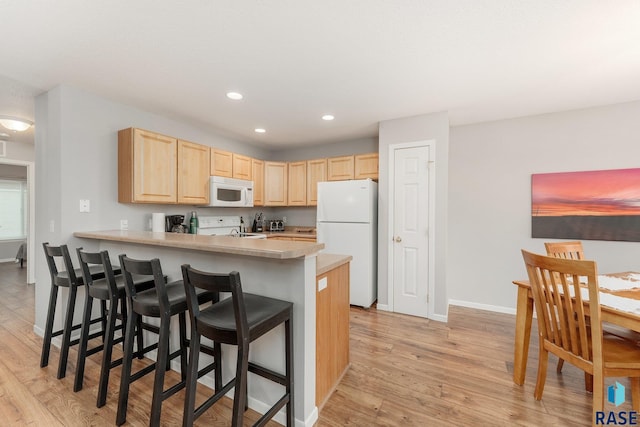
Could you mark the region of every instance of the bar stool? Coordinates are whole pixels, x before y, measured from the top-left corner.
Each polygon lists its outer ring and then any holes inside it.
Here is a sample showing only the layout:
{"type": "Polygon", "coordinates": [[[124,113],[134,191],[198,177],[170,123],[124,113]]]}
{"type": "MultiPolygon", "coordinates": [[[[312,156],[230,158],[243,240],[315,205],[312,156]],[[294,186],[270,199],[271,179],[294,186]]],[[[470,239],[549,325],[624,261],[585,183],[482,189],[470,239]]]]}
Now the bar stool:
{"type": "MultiPolygon", "coordinates": [[[[62,334],[62,340],[57,378],[60,379],[65,377],[69,350],[71,346],[78,344],[79,339],[70,340],[72,331],[80,328],[81,324],[73,325],[73,318],[75,307],[77,291],[77,287],[84,285],[81,275],[81,270],[74,268],[66,245],[56,246],[51,246],[46,241],[43,246],[51,278],[51,288],[42,348],[40,368],[48,366],[52,338],[62,334]],[[53,330],[59,287],[69,288],[66,313],[62,329],[53,332],[53,330]],[[62,258],[65,270],[59,271],[56,264],[56,258],[62,258]]],[[[92,334],[92,338],[103,335],[106,321],[104,303],[101,307],[101,316],[90,321],[90,325],[101,321],[103,331],[92,334]]],[[[92,266],[89,271],[93,279],[104,278],[104,271],[101,266],[92,266]]],[[[119,274],[121,270],[117,265],[114,269],[114,274],[119,274]]]]}
{"type": "MultiPolygon", "coordinates": [[[[159,426],[162,402],[185,387],[186,372],[189,343],[186,334],[186,313],[188,309],[185,291],[182,280],[165,283],[159,259],[145,260],[137,260],[129,258],[124,254],[119,257],[125,279],[125,289],[130,310],[127,316],[121,379],[116,424],[121,425],[125,422],[130,384],[155,369],[155,374],[150,419],[150,426],[159,426]],[[132,374],[133,343],[135,332],[135,326],[140,316],[160,318],[157,358],[155,362],[132,374]],[[181,380],[164,391],[164,379],[171,360],[179,356],[181,363],[181,380]],[[170,352],[169,337],[170,320],[173,315],[178,315],[179,320],[180,348],[172,353],[170,352]],[[153,276],[154,288],[139,293],[135,288],[133,276],[153,276]]],[[[196,296],[198,303],[204,303],[212,300],[213,295],[205,291],[199,291],[196,296]]],[[[203,373],[209,372],[215,368],[215,360],[203,373]]],[[[213,355],[213,349],[205,350],[213,355]]]]}
{"type": "MultiPolygon", "coordinates": [[[[112,354],[113,346],[124,341],[124,326],[126,322],[127,314],[125,285],[123,275],[114,275],[108,252],[104,251],[93,253],[83,251],[82,248],[76,248],[83,280],[86,286],[84,313],[81,330],[74,386],[74,392],[81,390],[83,385],[85,363],[87,357],[98,352],[103,351],[97,401],[97,407],[105,406],[110,370],[121,365],[123,358],[112,361],[112,354]],[[102,344],[88,349],[90,318],[94,299],[109,303],[107,315],[105,335],[102,344]],[[104,278],[95,280],[91,277],[90,270],[91,266],[100,266],[104,272],[104,278]],[[116,339],[114,337],[116,330],[123,330],[122,336],[116,339]],[[116,319],[120,319],[120,324],[116,325],[116,319]]],[[[140,316],[136,324],[137,350],[136,354],[140,359],[146,353],[157,348],[157,343],[144,348],[143,339],[143,329],[158,333],[158,328],[142,323],[140,316]]],[[[145,277],[134,282],[137,293],[154,287],[154,280],[145,277]]]]}
{"type": "MultiPolygon", "coordinates": [[[[232,421],[234,427],[243,425],[243,415],[247,405],[247,380],[248,372],[254,373],[285,386],[285,393],[253,426],[263,425],[286,405],[287,426],[294,427],[293,404],[293,360],[292,321],[293,303],[243,292],[239,273],[235,271],[228,274],[218,274],[199,271],[185,264],[182,268],[184,284],[187,296],[191,326],[191,349],[187,379],[183,427],[190,427],[198,417],[235,386],[232,421]],[[212,339],[218,347],[222,344],[236,345],[238,349],[236,376],[221,388],[221,375],[216,369],[215,386],[217,392],[195,409],[195,398],[200,340],[202,336],[212,339]],[[248,361],[250,343],[276,327],[284,322],[285,332],[285,375],[280,374],[248,361]],[[213,304],[202,309],[196,298],[197,291],[206,290],[214,294],[213,304]],[[219,292],[231,292],[231,297],[220,301],[219,292]]],[[[219,367],[221,361],[216,361],[219,367]]]]}

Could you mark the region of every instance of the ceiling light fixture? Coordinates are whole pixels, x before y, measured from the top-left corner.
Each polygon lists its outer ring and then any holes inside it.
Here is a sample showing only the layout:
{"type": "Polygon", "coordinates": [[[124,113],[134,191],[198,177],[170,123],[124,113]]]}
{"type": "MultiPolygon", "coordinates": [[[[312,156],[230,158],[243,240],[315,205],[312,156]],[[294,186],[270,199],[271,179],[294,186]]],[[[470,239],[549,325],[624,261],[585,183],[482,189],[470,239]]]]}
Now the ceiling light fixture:
{"type": "Polygon", "coordinates": [[[267,131],[263,128],[257,128],[253,130],[257,133],[264,133],[267,131]]]}
{"type": "Polygon", "coordinates": [[[243,99],[243,95],[239,93],[235,92],[229,92],[225,95],[230,99],[235,100],[239,100],[243,99]]]}
{"type": "Polygon", "coordinates": [[[334,120],[335,117],[334,116],[330,114],[327,114],[322,116],[322,120],[329,121],[334,120]]]}
{"type": "Polygon", "coordinates": [[[10,130],[15,131],[20,131],[18,132],[24,131],[30,128],[33,124],[33,122],[28,120],[18,118],[9,116],[0,115],[0,125],[10,130]]]}

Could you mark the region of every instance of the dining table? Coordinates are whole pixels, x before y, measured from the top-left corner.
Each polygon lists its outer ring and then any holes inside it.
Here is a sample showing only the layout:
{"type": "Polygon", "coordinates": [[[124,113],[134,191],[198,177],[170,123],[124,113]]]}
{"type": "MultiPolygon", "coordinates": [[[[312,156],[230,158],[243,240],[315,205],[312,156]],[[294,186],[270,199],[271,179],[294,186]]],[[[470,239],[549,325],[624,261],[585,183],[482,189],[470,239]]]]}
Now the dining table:
{"type": "MultiPolygon", "coordinates": [[[[598,275],[600,291],[601,321],[629,329],[640,333],[640,273],[634,272],[621,272],[598,275]]],[[[515,280],[511,282],[517,286],[516,320],[514,354],[513,379],[514,383],[520,385],[524,384],[533,316],[534,302],[530,284],[528,280],[515,280]]]]}

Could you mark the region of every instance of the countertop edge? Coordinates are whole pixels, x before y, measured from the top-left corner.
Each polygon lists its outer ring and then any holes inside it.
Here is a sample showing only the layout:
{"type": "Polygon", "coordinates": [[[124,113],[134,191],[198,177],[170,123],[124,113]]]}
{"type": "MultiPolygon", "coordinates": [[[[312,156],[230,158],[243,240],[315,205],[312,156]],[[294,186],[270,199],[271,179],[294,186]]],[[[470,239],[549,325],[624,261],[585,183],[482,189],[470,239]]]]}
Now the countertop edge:
{"type": "Polygon", "coordinates": [[[335,254],[320,253],[317,255],[316,266],[316,277],[326,273],[351,261],[353,257],[349,255],[335,254]]]}
{"type": "Polygon", "coordinates": [[[74,237],[100,240],[148,245],[210,252],[279,259],[290,259],[299,258],[315,254],[324,248],[324,244],[286,241],[275,241],[267,239],[242,239],[226,236],[212,236],[144,231],[118,230],[107,230],[103,231],[78,231],[73,233],[74,237]]]}

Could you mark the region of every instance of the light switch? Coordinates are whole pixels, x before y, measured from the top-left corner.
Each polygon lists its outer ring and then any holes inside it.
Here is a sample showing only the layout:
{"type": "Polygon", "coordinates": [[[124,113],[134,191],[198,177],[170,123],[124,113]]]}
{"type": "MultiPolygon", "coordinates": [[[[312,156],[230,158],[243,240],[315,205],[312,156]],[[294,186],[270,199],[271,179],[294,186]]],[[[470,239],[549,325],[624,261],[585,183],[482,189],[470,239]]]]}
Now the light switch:
{"type": "Polygon", "coordinates": [[[327,287],[327,277],[324,277],[319,280],[318,281],[318,291],[321,291],[327,287]]]}
{"type": "Polygon", "coordinates": [[[80,199],[79,204],[79,211],[82,212],[90,212],[90,200],[86,199],[80,199]]]}

